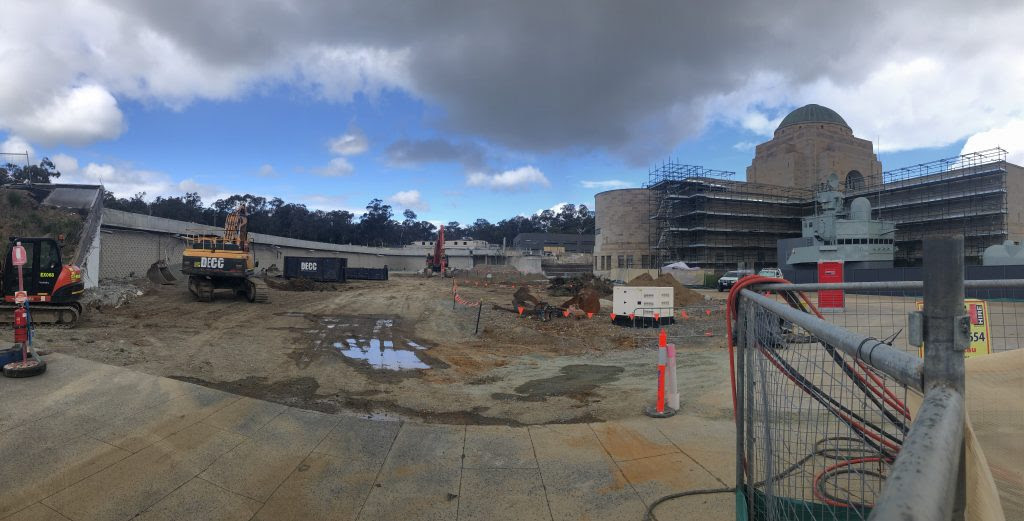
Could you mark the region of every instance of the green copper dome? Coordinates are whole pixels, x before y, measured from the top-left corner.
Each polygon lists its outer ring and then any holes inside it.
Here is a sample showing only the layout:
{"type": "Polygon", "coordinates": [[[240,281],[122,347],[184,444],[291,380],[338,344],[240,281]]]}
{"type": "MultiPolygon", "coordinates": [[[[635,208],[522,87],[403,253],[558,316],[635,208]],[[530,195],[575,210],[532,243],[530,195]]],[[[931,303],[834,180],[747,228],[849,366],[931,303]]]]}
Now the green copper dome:
{"type": "Polygon", "coordinates": [[[778,130],[788,126],[805,123],[831,123],[841,125],[849,129],[850,127],[840,115],[830,108],[815,104],[809,104],[792,111],[784,118],[776,130],[778,130]]]}

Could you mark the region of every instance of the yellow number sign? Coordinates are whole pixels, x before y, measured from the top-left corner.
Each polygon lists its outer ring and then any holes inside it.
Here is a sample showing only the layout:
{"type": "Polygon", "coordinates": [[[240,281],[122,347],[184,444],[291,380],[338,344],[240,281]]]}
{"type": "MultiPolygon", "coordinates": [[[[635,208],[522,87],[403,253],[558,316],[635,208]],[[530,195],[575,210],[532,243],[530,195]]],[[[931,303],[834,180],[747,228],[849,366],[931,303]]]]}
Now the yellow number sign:
{"type": "MultiPolygon", "coordinates": [[[[965,358],[975,356],[987,355],[991,353],[991,343],[987,302],[979,299],[964,299],[965,309],[970,321],[970,337],[971,341],[969,346],[965,353],[965,358]]],[[[923,301],[916,301],[918,311],[923,310],[923,301]]],[[[919,349],[919,354],[923,359],[924,346],[919,349]]]]}

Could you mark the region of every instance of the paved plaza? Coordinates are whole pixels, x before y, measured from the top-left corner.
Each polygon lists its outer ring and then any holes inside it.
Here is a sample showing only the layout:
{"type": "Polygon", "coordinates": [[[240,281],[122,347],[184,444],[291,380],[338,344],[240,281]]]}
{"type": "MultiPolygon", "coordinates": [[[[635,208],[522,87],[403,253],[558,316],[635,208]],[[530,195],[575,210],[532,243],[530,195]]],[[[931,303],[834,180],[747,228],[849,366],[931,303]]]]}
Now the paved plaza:
{"type": "MultiPolygon", "coordinates": [[[[641,520],[647,504],[665,494],[689,489],[722,487],[734,483],[734,431],[730,420],[710,420],[683,414],[663,421],[645,418],[603,423],[520,427],[434,424],[327,414],[298,409],[55,353],[44,376],[20,380],[0,379],[0,520],[288,520],[641,520]]],[[[676,499],[657,508],[658,519],[735,519],[731,494],[676,499]]]]}

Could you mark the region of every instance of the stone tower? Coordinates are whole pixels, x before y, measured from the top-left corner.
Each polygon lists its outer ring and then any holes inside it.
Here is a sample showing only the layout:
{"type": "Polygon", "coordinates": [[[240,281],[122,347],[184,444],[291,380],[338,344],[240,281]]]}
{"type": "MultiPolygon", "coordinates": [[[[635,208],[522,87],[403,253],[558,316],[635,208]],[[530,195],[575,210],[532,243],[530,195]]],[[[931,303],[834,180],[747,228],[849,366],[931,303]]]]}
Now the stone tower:
{"type": "Polygon", "coordinates": [[[872,142],[854,136],[851,128],[839,114],[824,106],[811,104],[796,109],[786,116],[775,131],[773,139],[757,145],[754,158],[747,170],[747,181],[752,182],[814,190],[829,174],[834,173],[839,177],[841,189],[845,192],[864,186],[876,185],[882,182],[881,165],[873,151],[872,142]]]}

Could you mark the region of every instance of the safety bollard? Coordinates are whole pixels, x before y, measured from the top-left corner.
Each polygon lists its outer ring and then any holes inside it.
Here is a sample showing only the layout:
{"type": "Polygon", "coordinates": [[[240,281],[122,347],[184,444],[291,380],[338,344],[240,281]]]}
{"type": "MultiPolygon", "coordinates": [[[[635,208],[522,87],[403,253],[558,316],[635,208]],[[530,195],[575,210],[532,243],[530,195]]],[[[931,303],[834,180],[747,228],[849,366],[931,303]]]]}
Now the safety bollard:
{"type": "Polygon", "coordinates": [[[668,344],[666,348],[667,360],[666,395],[667,407],[675,411],[679,411],[679,394],[678,389],[676,361],[676,349],[674,344],[668,344]]]}

